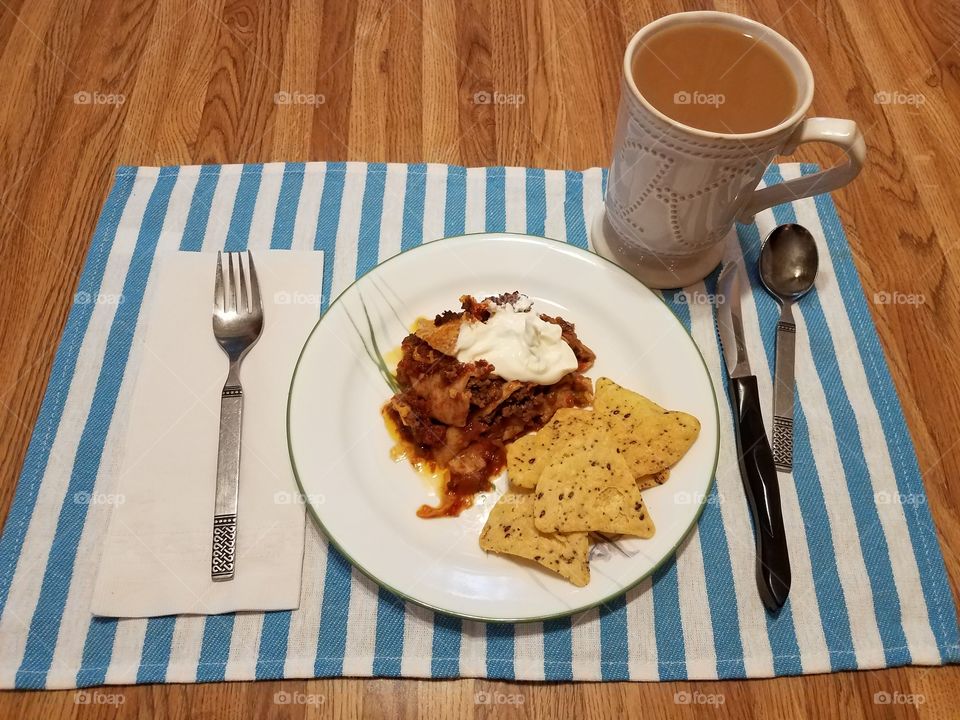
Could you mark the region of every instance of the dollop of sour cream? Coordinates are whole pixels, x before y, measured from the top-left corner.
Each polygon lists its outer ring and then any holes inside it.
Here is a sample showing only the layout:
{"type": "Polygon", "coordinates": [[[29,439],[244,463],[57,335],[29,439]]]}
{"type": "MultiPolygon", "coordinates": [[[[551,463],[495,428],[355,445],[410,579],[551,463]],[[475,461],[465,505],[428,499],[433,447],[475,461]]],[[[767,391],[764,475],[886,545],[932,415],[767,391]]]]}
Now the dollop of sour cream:
{"type": "Polygon", "coordinates": [[[494,373],[504,379],[531,382],[543,385],[553,384],[578,367],[578,362],[572,349],[562,338],[561,326],[543,320],[530,308],[531,304],[527,302],[513,305],[491,306],[492,313],[486,322],[466,322],[461,326],[456,347],[456,357],[461,362],[466,363],[482,359],[494,365],[494,373]]]}

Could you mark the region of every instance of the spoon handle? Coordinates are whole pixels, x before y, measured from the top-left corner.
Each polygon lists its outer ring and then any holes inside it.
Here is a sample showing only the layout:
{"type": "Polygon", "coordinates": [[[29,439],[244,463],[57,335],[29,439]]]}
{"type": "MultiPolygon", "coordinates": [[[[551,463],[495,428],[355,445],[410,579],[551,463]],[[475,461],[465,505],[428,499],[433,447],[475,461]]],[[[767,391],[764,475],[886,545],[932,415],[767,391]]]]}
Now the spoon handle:
{"type": "Polygon", "coordinates": [[[773,426],[772,449],[775,467],[780,471],[788,472],[792,470],[794,384],[795,346],[796,329],[792,313],[792,303],[784,302],[781,309],[781,315],[777,327],[773,405],[773,426]]]}

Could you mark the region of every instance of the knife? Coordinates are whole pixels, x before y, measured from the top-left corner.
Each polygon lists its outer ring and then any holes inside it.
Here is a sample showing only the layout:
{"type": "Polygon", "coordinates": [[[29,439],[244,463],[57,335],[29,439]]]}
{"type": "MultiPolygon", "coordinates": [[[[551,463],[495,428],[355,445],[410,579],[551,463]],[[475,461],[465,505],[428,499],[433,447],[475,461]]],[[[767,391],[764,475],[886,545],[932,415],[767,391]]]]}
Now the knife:
{"type": "Polygon", "coordinates": [[[728,374],[728,388],[734,411],[734,424],[741,477],[753,520],[756,543],[756,576],[761,599],[768,610],[775,611],[782,607],[788,597],[791,581],[790,561],[783,522],[777,472],[762,417],[756,376],[751,373],[746,347],[741,311],[740,279],[736,264],[727,263],[719,275],[716,302],[717,310],[716,321],[728,374]]]}

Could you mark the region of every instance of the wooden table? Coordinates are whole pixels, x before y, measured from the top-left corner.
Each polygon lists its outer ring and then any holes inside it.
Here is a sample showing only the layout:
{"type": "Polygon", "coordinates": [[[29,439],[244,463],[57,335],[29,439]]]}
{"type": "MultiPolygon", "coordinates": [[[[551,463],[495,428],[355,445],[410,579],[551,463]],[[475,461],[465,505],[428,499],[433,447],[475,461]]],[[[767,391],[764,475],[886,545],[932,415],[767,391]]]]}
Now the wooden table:
{"type": "MultiPolygon", "coordinates": [[[[813,113],[855,118],[866,134],[870,159],[860,179],[835,196],[868,295],[899,292],[923,297],[922,304],[871,304],[913,437],[953,587],[960,587],[960,531],[957,526],[960,405],[960,257],[956,186],[960,176],[960,6],[950,0],[886,0],[716,0],[481,2],[477,0],[236,0],[0,0],[0,325],[4,358],[0,371],[0,506],[9,505],[99,209],[117,164],[143,165],[303,160],[427,161],[471,165],[520,165],[579,169],[608,163],[618,97],[618,72],[625,41],[639,27],[668,11],[713,8],[754,16],[792,39],[808,57],[818,84],[813,113]],[[486,90],[524,96],[519,105],[476,104],[474,94],[486,90]],[[279,91],[323,96],[324,103],[274,103],[279,91]],[[75,103],[77,92],[123,96],[124,102],[75,103]],[[884,105],[880,92],[902,101],[884,105]]],[[[123,717],[249,716],[434,717],[506,715],[511,707],[474,704],[478,690],[523,694],[519,713],[532,717],[668,716],[765,717],[777,716],[936,717],[957,715],[960,668],[904,669],[746,682],[573,684],[515,684],[484,681],[328,680],[121,688],[123,717]],[[674,703],[675,692],[695,690],[724,695],[724,705],[705,709],[674,703]],[[280,689],[324,695],[324,705],[275,706],[272,695],[280,689]],[[879,691],[921,694],[920,706],[876,706],[872,696],[879,691]]],[[[77,705],[74,692],[0,693],[0,717],[114,717],[114,707],[77,705]]],[[[821,148],[804,148],[802,159],[831,164],[838,159],[821,148]]]]}

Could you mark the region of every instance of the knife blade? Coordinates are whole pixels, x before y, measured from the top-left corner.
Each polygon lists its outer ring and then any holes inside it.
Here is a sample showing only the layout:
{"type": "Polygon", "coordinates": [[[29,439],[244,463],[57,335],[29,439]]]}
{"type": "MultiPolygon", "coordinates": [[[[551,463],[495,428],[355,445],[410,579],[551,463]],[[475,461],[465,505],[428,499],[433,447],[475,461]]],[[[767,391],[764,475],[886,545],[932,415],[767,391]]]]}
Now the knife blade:
{"type": "Polygon", "coordinates": [[[741,309],[741,289],[739,272],[735,264],[727,263],[719,275],[716,299],[716,322],[728,375],[728,389],[733,407],[737,449],[741,478],[754,524],[756,547],[756,575],[760,597],[769,611],[778,611],[786,601],[791,585],[790,561],[783,522],[777,473],[762,417],[757,380],[751,372],[746,346],[741,309]]]}

